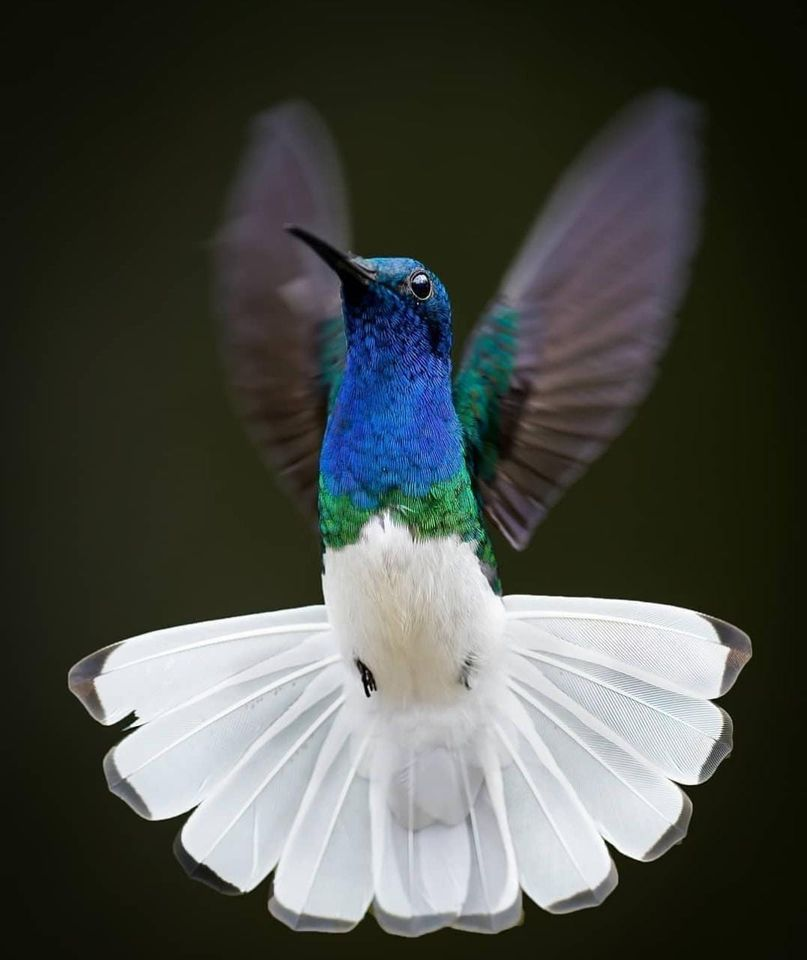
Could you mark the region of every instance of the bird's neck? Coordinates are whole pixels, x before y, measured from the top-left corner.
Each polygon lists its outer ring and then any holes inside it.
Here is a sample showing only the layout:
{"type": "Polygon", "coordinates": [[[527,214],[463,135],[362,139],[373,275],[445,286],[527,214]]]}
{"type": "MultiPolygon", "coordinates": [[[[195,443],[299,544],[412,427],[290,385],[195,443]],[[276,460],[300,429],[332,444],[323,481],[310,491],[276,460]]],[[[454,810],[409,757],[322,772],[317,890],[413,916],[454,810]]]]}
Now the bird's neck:
{"type": "Polygon", "coordinates": [[[364,347],[349,350],[344,375],[330,415],[322,448],[319,498],[322,535],[325,546],[339,547],[357,541],[365,522],[377,514],[387,512],[421,536],[459,535],[464,539],[474,539],[479,522],[478,509],[465,463],[462,431],[452,400],[450,360],[427,355],[412,357],[389,351],[370,350],[364,347]]]}

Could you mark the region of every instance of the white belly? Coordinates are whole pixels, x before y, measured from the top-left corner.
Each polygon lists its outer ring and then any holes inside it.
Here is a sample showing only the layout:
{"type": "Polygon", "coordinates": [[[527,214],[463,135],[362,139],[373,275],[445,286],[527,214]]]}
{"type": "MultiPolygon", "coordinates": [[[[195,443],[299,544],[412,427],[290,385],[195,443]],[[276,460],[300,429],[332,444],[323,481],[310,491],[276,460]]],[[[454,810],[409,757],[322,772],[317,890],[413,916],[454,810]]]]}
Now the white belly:
{"type": "Polygon", "coordinates": [[[350,664],[358,658],[372,671],[378,690],[372,697],[395,706],[415,702],[447,705],[469,695],[464,676],[472,689],[483,680],[501,645],[505,618],[501,599],[494,593],[480,567],[472,545],[456,537],[415,541],[406,527],[395,524],[386,516],[373,518],[364,528],[358,543],[336,550],[326,549],[324,557],[323,590],[330,620],[337,633],[344,657],[350,664]]]}

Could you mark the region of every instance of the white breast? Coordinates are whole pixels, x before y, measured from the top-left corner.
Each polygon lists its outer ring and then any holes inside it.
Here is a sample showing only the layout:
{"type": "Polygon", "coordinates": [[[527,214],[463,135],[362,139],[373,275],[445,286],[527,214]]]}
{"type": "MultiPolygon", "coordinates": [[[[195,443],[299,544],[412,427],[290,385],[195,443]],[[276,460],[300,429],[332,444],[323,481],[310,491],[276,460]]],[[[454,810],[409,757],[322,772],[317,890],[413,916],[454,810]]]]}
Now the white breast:
{"type": "Polygon", "coordinates": [[[505,618],[501,599],[494,593],[480,567],[472,545],[455,537],[415,541],[407,528],[395,523],[386,514],[367,522],[357,543],[337,550],[325,549],[323,589],[330,620],[337,632],[344,657],[351,664],[357,657],[371,670],[377,683],[377,699],[400,705],[415,702],[447,705],[468,694],[462,680],[466,670],[471,687],[482,681],[502,639],[505,618]]]}

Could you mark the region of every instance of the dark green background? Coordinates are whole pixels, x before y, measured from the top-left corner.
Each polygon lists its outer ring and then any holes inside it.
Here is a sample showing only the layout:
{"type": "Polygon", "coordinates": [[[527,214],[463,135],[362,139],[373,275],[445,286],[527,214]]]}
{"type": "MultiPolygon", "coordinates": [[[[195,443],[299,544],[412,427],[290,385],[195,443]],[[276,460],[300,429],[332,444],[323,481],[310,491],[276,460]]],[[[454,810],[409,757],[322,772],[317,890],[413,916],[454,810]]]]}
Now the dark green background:
{"type": "Polygon", "coordinates": [[[82,958],[241,958],[296,953],[403,957],[462,949],[465,956],[668,957],[754,949],[759,957],[785,956],[796,888],[789,866],[799,838],[789,775],[804,753],[789,742],[800,688],[793,658],[803,638],[792,626],[796,345],[804,261],[798,260],[796,135],[805,105],[796,59],[804,38],[793,6],[765,2],[744,16],[732,5],[515,3],[319,4],[295,0],[286,4],[28,4],[6,23],[7,158],[19,164],[6,202],[9,276],[4,355],[7,547],[4,697],[15,709],[5,728],[4,792],[15,813],[6,819],[5,867],[29,949],[82,958]],[[755,659],[726,703],[735,720],[735,753],[711,783],[693,790],[695,813],[688,841],[651,866],[617,858],[622,884],[601,909],[558,918],[528,906],[525,926],[492,939],[445,932],[415,943],[384,937],[370,918],[346,938],[292,934],[266,915],[265,892],[229,899],[187,880],[169,851],[177,823],[145,824],[106,792],[99,760],[116,735],[93,724],[65,689],[68,665],[103,644],[158,626],[318,600],[318,546],[260,464],[227,406],[216,352],[207,249],[250,115],[292,94],[307,97],[323,112],[342,146],[353,197],[358,252],[417,256],[441,273],[453,295],[458,328],[463,333],[483,306],[553,180],[593,132],[629,98],[661,83],[698,97],[709,108],[709,195],[704,238],[680,327],[657,388],[629,432],[554,511],[525,555],[499,549],[507,591],[646,598],[706,610],[745,627],[755,642],[755,659]]]}

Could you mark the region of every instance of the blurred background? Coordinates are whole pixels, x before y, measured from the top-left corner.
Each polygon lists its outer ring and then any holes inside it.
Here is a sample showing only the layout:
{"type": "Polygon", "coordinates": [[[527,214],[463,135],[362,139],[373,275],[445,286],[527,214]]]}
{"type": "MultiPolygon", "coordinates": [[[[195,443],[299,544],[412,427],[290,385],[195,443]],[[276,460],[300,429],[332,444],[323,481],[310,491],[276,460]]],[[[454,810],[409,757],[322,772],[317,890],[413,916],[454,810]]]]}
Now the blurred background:
{"type": "Polygon", "coordinates": [[[794,658],[803,640],[793,626],[797,351],[799,264],[797,130],[804,124],[803,23],[794,4],[703,4],[485,3],[243,3],[27,3],[6,16],[6,157],[14,164],[6,206],[9,276],[3,361],[5,462],[7,700],[14,710],[4,738],[5,797],[13,804],[4,856],[27,946],[69,958],[248,958],[290,948],[301,955],[435,955],[453,948],[466,956],[667,957],[754,950],[763,957],[788,956],[796,890],[791,863],[797,836],[790,771],[802,754],[789,741],[799,697],[794,658]],[[179,823],[145,824],[106,791],[100,758],[118,734],[95,725],[66,690],[67,667],[101,645],[160,626],[318,601],[318,544],[258,460],[227,404],[211,312],[208,246],[253,113],[290,96],[308,97],[324,115],[341,146],[352,195],[357,252],[415,256],[439,272],[452,293],[459,340],[485,304],[553,181],[596,130],[630,98],[658,85],[672,86],[708,107],[708,198],[704,239],[674,342],[655,391],[627,433],[554,510],[524,555],[498,547],[506,591],[639,598],[703,609],[744,627],[754,639],[755,658],[725,703],[735,720],[735,752],[710,784],[691,790],[696,810],[687,842],[650,866],[617,857],[621,886],[598,910],[557,917],[527,905],[526,924],[493,940],[448,931],[414,943],[383,936],[371,917],[347,938],[292,934],[266,915],[266,888],[244,898],[225,898],[187,879],[169,849],[179,823]]]}

